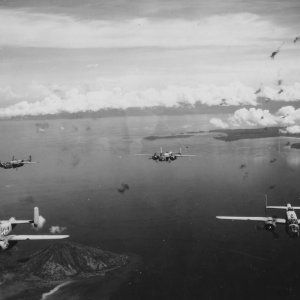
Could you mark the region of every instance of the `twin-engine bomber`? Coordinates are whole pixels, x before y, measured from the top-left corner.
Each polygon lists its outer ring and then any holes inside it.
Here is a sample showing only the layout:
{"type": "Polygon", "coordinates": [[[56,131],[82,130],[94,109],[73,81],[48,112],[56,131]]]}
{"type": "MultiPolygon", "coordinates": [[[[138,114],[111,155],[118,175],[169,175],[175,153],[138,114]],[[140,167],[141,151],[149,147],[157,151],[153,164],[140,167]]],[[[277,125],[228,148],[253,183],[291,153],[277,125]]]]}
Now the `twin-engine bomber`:
{"type": "Polygon", "coordinates": [[[254,221],[264,222],[264,227],[266,230],[274,232],[277,224],[285,224],[287,234],[291,237],[299,237],[299,227],[300,221],[297,217],[295,210],[300,210],[300,207],[296,206],[293,207],[289,202],[286,206],[268,206],[267,203],[267,198],[265,207],[266,211],[269,209],[281,209],[286,210],[286,218],[269,217],[265,216],[266,217],[259,217],[243,216],[237,217],[239,216],[216,216],[216,218],[229,220],[254,221]]]}
{"type": "Polygon", "coordinates": [[[148,156],[150,160],[151,159],[157,162],[160,161],[160,162],[162,161],[171,162],[175,160],[179,157],[194,157],[198,155],[188,155],[182,154],[181,148],[180,148],[178,153],[175,153],[171,151],[163,152],[162,147],[161,147],[159,153],[155,152],[154,154],[137,154],[135,155],[148,156]]]}
{"type": "Polygon", "coordinates": [[[37,229],[40,225],[41,220],[40,218],[39,211],[38,207],[34,207],[34,216],[33,220],[17,220],[13,217],[8,220],[0,220],[0,249],[5,250],[12,248],[18,241],[29,240],[52,240],[68,238],[70,235],[10,235],[9,233],[14,229],[16,225],[21,224],[32,224],[37,229]]]}
{"type": "Polygon", "coordinates": [[[3,162],[0,161],[0,168],[9,169],[16,169],[25,165],[26,164],[33,164],[38,163],[33,161],[32,160],[31,154],[28,159],[29,160],[21,159],[15,159],[15,157],[13,156],[11,161],[3,162]]]}

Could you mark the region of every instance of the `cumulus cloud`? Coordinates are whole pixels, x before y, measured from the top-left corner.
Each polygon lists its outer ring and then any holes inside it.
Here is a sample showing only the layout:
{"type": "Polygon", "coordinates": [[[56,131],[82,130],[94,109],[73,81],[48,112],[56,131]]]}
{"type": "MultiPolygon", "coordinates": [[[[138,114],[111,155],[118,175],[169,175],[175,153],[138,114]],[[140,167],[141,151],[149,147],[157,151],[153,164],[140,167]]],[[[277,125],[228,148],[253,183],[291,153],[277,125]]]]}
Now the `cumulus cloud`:
{"type": "Polygon", "coordinates": [[[234,126],[273,126],[277,125],[277,122],[273,115],[268,111],[270,110],[265,110],[253,108],[247,109],[245,107],[234,112],[233,116],[229,118],[229,122],[234,126]]]}
{"type": "Polygon", "coordinates": [[[285,106],[278,110],[277,115],[280,116],[281,122],[285,124],[289,124],[291,125],[296,123],[300,121],[300,109],[296,109],[292,106],[285,106]]]}
{"type": "Polygon", "coordinates": [[[226,86],[204,85],[199,85],[194,87],[182,86],[169,86],[163,89],[158,89],[150,88],[143,90],[129,90],[118,87],[113,88],[97,87],[93,89],[82,88],[48,87],[38,84],[34,86],[33,98],[37,98],[41,100],[30,102],[25,100],[10,106],[6,107],[0,109],[0,117],[5,117],[31,115],[36,115],[55,114],[63,112],[76,113],[76,112],[95,111],[106,108],[119,108],[124,109],[130,107],[150,107],[163,105],[169,107],[176,106],[180,102],[186,102],[193,105],[197,102],[211,106],[220,104],[225,97],[227,105],[256,105],[256,96],[253,89],[237,82],[226,86]],[[37,95],[40,91],[40,96],[37,95]]]}
{"type": "Polygon", "coordinates": [[[296,109],[292,106],[286,106],[281,108],[274,114],[270,113],[270,111],[252,107],[248,109],[244,108],[239,109],[234,112],[233,115],[227,118],[226,121],[219,119],[211,118],[210,123],[217,127],[222,128],[223,123],[229,127],[247,128],[248,127],[259,127],[280,126],[287,127],[281,132],[288,133],[297,133],[300,128],[300,109],[296,109]]]}
{"type": "Polygon", "coordinates": [[[285,131],[290,134],[295,134],[300,133],[300,126],[298,125],[292,125],[294,126],[290,126],[286,127],[285,131]]]}
{"type": "Polygon", "coordinates": [[[225,122],[218,118],[212,118],[211,120],[210,118],[210,123],[216,127],[218,128],[225,129],[229,127],[229,125],[225,122]]]}
{"type": "MultiPolygon", "coordinates": [[[[24,95],[24,99],[32,99],[30,100],[23,100],[12,105],[0,108],[0,117],[3,118],[15,116],[56,114],[64,112],[73,113],[91,111],[97,111],[101,109],[111,108],[124,109],[131,107],[138,107],[143,108],[157,106],[175,107],[182,103],[186,103],[192,105],[199,103],[209,106],[218,106],[226,101],[226,105],[233,106],[257,106],[258,102],[254,88],[245,85],[239,82],[235,82],[225,86],[219,86],[211,84],[202,84],[191,86],[178,86],[172,85],[161,88],[149,88],[141,90],[131,89],[111,85],[107,85],[97,82],[91,85],[85,84],[81,86],[74,87],[70,87],[55,85],[48,86],[35,82],[28,87],[27,91],[24,95]]],[[[271,125],[272,121],[267,111],[258,110],[256,111],[252,110],[248,111],[242,110],[236,112],[234,119],[238,122],[243,119],[250,125],[258,123],[263,126],[271,125]]],[[[275,100],[293,101],[300,100],[300,82],[284,88],[290,93],[291,98],[287,98],[288,93],[282,93],[283,98],[278,98],[278,91],[273,93],[275,100]]],[[[294,115],[298,112],[291,111],[285,112],[278,112],[286,115],[285,124],[290,119],[290,115],[294,115]]],[[[271,96],[271,88],[265,87],[265,95],[271,96]]],[[[294,108],[284,107],[285,110],[293,110],[294,108]]]]}
{"type": "Polygon", "coordinates": [[[278,86],[277,88],[273,87],[268,87],[268,86],[263,89],[263,95],[266,97],[276,101],[291,101],[300,100],[300,83],[297,82],[293,84],[288,86],[286,85],[281,85],[283,92],[279,94],[278,91],[279,93],[278,86]]]}
{"type": "Polygon", "coordinates": [[[0,44],[7,46],[74,48],[89,48],[130,47],[180,47],[228,45],[233,46],[257,45],[269,41],[271,36],[273,41],[285,39],[286,36],[292,36],[297,33],[280,26],[255,14],[245,13],[214,15],[197,20],[175,19],[133,19],[118,21],[76,19],[66,15],[45,14],[19,10],[0,9],[0,16],[3,26],[0,27],[0,44]]]}
{"type": "Polygon", "coordinates": [[[64,227],[56,226],[51,226],[49,229],[50,233],[53,234],[59,234],[66,230],[68,228],[64,227]]]}

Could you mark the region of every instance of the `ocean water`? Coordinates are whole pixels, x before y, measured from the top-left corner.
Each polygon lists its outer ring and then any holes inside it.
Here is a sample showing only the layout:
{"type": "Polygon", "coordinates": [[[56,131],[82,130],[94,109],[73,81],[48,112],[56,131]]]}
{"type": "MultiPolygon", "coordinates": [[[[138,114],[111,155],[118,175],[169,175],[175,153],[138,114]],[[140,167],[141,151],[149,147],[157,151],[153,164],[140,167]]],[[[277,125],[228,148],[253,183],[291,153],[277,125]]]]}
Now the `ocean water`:
{"type": "MultiPolygon", "coordinates": [[[[284,205],[288,202],[300,206],[300,151],[285,146],[287,141],[297,141],[291,138],[273,138],[225,142],[214,139],[212,134],[200,133],[188,138],[148,141],[143,138],[150,135],[167,135],[185,132],[211,129],[208,115],[187,116],[161,116],[39,121],[0,121],[0,161],[10,160],[12,155],[18,158],[25,158],[30,154],[40,164],[27,166],[14,170],[0,170],[1,218],[30,218],[36,205],[47,221],[40,233],[48,233],[50,225],[67,227],[65,233],[71,235],[70,240],[119,253],[135,253],[141,257],[144,265],[137,278],[118,287],[112,294],[111,299],[299,299],[300,240],[288,238],[283,227],[278,228],[279,238],[263,230],[259,224],[248,222],[236,222],[216,220],[215,215],[241,215],[264,216],[264,194],[268,194],[270,204],[284,205]],[[183,158],[171,163],[158,163],[134,154],[158,152],[161,146],[165,150],[178,151],[180,146],[184,153],[197,154],[195,158],[183,158]],[[118,189],[123,182],[129,185],[129,190],[119,194],[118,189]],[[276,157],[276,162],[269,162],[276,157]]],[[[21,256],[45,246],[51,242],[22,242],[11,250],[12,255],[21,256]]],[[[96,284],[90,292],[78,293],[77,299],[96,299],[101,293],[96,284]]],[[[13,231],[17,234],[33,233],[31,229],[24,224],[13,231]]],[[[284,211],[272,211],[271,215],[284,216],[284,211]]],[[[63,288],[68,293],[68,286],[63,288]]]]}

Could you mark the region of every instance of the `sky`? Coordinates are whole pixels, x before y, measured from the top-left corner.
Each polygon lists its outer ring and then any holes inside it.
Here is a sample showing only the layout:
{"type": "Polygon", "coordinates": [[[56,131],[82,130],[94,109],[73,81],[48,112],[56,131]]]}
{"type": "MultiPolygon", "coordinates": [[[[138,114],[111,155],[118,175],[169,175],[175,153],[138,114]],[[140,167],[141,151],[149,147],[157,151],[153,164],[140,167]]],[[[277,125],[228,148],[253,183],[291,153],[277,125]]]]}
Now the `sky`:
{"type": "Polygon", "coordinates": [[[208,105],[217,105],[225,97],[231,105],[249,104],[257,106],[255,91],[260,87],[264,95],[276,100],[300,100],[300,41],[293,44],[293,39],[300,34],[300,0],[279,1],[271,0],[262,1],[230,0],[226,1],[136,0],[88,0],[84,1],[74,0],[0,0],[0,116],[31,114],[57,113],[63,111],[95,110],[106,107],[120,107],[164,105],[171,106],[182,100],[192,103],[199,101],[208,105]],[[281,49],[273,61],[269,55],[278,48],[281,49]],[[279,94],[277,81],[282,80],[283,93],[279,94]]]}

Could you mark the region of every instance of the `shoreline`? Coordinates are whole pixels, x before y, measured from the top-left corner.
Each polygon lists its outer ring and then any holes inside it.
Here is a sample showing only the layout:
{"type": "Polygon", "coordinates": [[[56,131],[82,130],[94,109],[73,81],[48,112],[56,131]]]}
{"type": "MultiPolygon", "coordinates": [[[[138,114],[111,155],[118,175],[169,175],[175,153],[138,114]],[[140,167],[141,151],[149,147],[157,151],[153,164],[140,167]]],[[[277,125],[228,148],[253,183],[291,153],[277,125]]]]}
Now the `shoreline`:
{"type": "Polygon", "coordinates": [[[209,133],[218,134],[217,136],[214,136],[214,139],[221,140],[227,142],[235,141],[239,140],[248,139],[269,138],[274,137],[283,137],[296,138],[300,138],[300,133],[296,134],[290,134],[282,133],[281,130],[285,128],[283,127],[266,127],[262,128],[258,128],[240,129],[222,129],[210,130],[209,133]]]}

